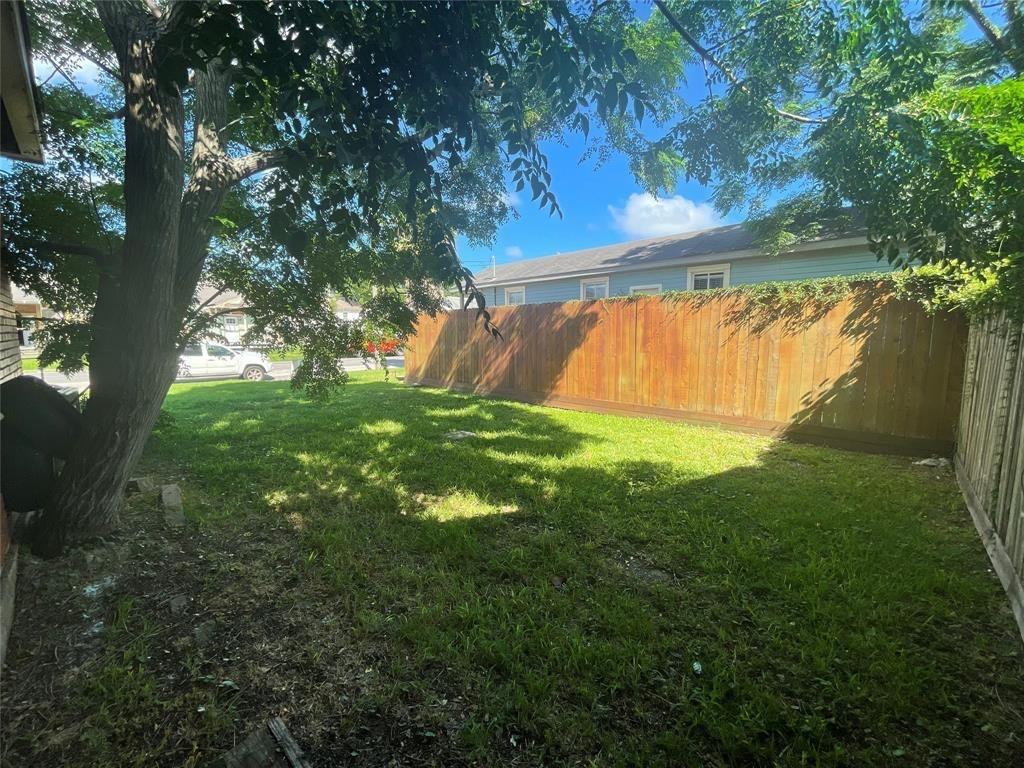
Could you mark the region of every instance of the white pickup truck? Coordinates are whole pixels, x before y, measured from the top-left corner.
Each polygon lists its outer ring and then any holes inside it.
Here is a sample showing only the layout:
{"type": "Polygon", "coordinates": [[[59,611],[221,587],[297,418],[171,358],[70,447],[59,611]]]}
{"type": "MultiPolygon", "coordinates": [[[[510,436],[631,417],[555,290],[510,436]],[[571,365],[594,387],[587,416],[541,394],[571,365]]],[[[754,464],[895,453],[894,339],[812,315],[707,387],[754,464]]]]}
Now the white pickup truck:
{"type": "Polygon", "coordinates": [[[235,351],[221,345],[204,342],[188,344],[184,349],[179,362],[178,378],[233,377],[239,377],[252,381],[260,381],[266,377],[270,369],[269,359],[261,353],[249,350],[235,351]]]}

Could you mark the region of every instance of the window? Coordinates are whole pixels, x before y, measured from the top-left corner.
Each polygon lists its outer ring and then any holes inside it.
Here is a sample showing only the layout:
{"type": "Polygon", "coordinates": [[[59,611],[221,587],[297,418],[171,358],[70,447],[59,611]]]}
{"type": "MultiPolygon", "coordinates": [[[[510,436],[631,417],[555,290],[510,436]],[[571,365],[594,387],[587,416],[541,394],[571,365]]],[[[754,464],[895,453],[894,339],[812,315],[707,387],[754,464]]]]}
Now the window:
{"type": "Polygon", "coordinates": [[[692,267],[688,269],[688,289],[693,290],[709,290],[729,287],[730,265],[724,264],[720,265],[706,265],[698,267],[692,267]]]}
{"type": "Polygon", "coordinates": [[[650,284],[646,285],[631,286],[629,290],[631,295],[656,295],[662,292],[662,284],[650,284]]]}
{"type": "Polygon", "coordinates": [[[505,299],[504,303],[507,305],[514,306],[524,305],[526,302],[526,290],[525,286],[505,287],[505,299]]]}
{"type": "Polygon", "coordinates": [[[192,357],[197,357],[202,356],[202,352],[201,348],[199,344],[189,344],[184,347],[182,355],[192,357]]]}
{"type": "Polygon", "coordinates": [[[207,346],[209,356],[216,357],[232,357],[233,353],[225,347],[211,344],[207,346]]]}
{"type": "Polygon", "coordinates": [[[580,296],[581,300],[590,300],[607,298],[608,294],[609,286],[607,277],[595,278],[582,279],[580,282],[580,296]]]}
{"type": "Polygon", "coordinates": [[[234,316],[226,316],[222,319],[224,319],[225,327],[231,329],[235,329],[238,324],[238,318],[234,316]]]}

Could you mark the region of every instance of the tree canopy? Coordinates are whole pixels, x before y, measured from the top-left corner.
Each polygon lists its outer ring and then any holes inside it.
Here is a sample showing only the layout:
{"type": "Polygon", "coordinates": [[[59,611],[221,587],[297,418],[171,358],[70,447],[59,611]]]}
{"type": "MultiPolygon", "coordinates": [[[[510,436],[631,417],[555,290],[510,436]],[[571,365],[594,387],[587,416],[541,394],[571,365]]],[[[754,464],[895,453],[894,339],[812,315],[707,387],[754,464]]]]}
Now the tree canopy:
{"type": "Polygon", "coordinates": [[[864,215],[876,254],[895,263],[916,262],[940,277],[946,300],[969,308],[1019,304],[1024,293],[1024,92],[1024,15],[1017,0],[980,5],[972,0],[913,3],[888,0],[837,3],[826,0],[739,0],[727,4],[690,0],[658,0],[649,21],[636,33],[646,87],[664,94],[657,105],[662,130],[654,135],[628,123],[609,135],[612,145],[630,154],[635,171],[651,189],[673,189],[681,176],[712,186],[715,205],[722,211],[743,210],[757,223],[766,248],[776,250],[812,233],[821,216],[852,205],[864,215]],[[679,86],[687,76],[701,80],[703,96],[685,97],[679,86]]]}
{"type": "MultiPolygon", "coordinates": [[[[187,308],[199,280],[243,294],[257,330],[306,349],[305,383],[338,381],[337,350],[359,344],[362,326],[337,322],[323,297],[350,293],[369,282],[378,288],[366,310],[374,322],[406,331],[417,313],[440,308],[443,288],[457,287],[484,308],[453,248],[455,232],[483,243],[509,215],[504,175],[554,214],[560,213],[540,139],[563,130],[588,132],[591,119],[643,110],[643,93],[626,75],[637,59],[622,41],[631,17],[627,4],[397,3],[237,3],[123,4],[139,22],[157,26],[156,54],[163,87],[179,89],[183,97],[181,215],[200,236],[171,266],[176,304],[187,308]]],[[[79,367],[95,332],[92,312],[101,271],[116,268],[124,246],[126,215],[124,96],[118,46],[100,4],[59,1],[30,3],[37,56],[55,69],[43,88],[48,163],[40,168],[21,166],[3,177],[4,255],[17,282],[30,287],[67,318],[46,327],[44,359],[79,367]],[[92,86],[84,89],[73,71],[77,65],[98,73],[92,86]]],[[[211,319],[193,307],[185,312],[181,338],[204,331],[211,319]]]]}
{"type": "Polygon", "coordinates": [[[644,111],[642,89],[627,74],[639,62],[623,40],[632,17],[626,1],[571,5],[556,3],[194,2],[43,0],[30,4],[38,54],[54,68],[43,87],[48,162],[40,168],[21,166],[3,177],[3,259],[15,279],[63,314],[46,328],[43,361],[59,360],[64,369],[88,362],[91,388],[82,427],[32,537],[37,552],[57,553],[69,538],[115,526],[122,488],[154,424],[184,344],[207,331],[213,315],[195,300],[200,283],[241,292],[258,332],[303,349],[304,363],[293,382],[322,390],[345,379],[339,353],[363,346],[367,329],[408,330],[417,314],[440,309],[445,288],[457,287],[477,308],[482,327],[495,335],[483,298],[454,250],[454,234],[485,240],[508,214],[504,177],[554,215],[560,212],[540,139],[554,132],[589,130],[591,120],[644,111]],[[362,324],[335,318],[329,299],[374,285],[362,324]],[[86,62],[98,75],[88,88],[78,82],[69,68],[86,62]]]}

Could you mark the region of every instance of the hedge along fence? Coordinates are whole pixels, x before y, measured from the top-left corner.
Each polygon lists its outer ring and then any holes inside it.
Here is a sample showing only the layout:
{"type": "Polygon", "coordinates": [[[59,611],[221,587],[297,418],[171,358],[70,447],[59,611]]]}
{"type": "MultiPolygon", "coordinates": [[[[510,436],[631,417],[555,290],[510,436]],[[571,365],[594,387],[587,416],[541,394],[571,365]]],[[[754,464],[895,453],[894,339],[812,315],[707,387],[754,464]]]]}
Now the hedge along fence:
{"type": "Polygon", "coordinates": [[[1008,596],[1021,632],[1024,637],[1024,444],[1024,323],[1013,321],[1003,312],[972,323],[967,354],[964,392],[955,462],[958,480],[979,533],[1008,596]]]}
{"type": "Polygon", "coordinates": [[[490,311],[504,339],[490,339],[472,313],[457,311],[421,318],[406,351],[406,381],[578,409],[650,415],[721,425],[865,450],[951,454],[961,398],[967,327],[960,315],[927,312],[918,302],[896,298],[889,282],[845,283],[837,289],[792,295],[729,291],[496,308],[490,311]]]}

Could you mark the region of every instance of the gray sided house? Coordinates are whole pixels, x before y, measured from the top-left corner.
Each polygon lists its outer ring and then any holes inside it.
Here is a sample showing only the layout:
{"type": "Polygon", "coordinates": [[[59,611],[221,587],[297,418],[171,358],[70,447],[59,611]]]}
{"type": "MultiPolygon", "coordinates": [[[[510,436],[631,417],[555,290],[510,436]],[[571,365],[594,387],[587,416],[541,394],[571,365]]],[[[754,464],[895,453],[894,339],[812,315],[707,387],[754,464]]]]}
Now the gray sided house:
{"type": "Polygon", "coordinates": [[[771,281],[784,281],[890,271],[890,265],[870,253],[863,226],[823,228],[819,237],[771,257],[756,247],[754,235],[740,223],[701,231],[611,245],[504,264],[480,272],[474,277],[489,306],[571,301],[685,290],[703,290],[771,281]]]}

